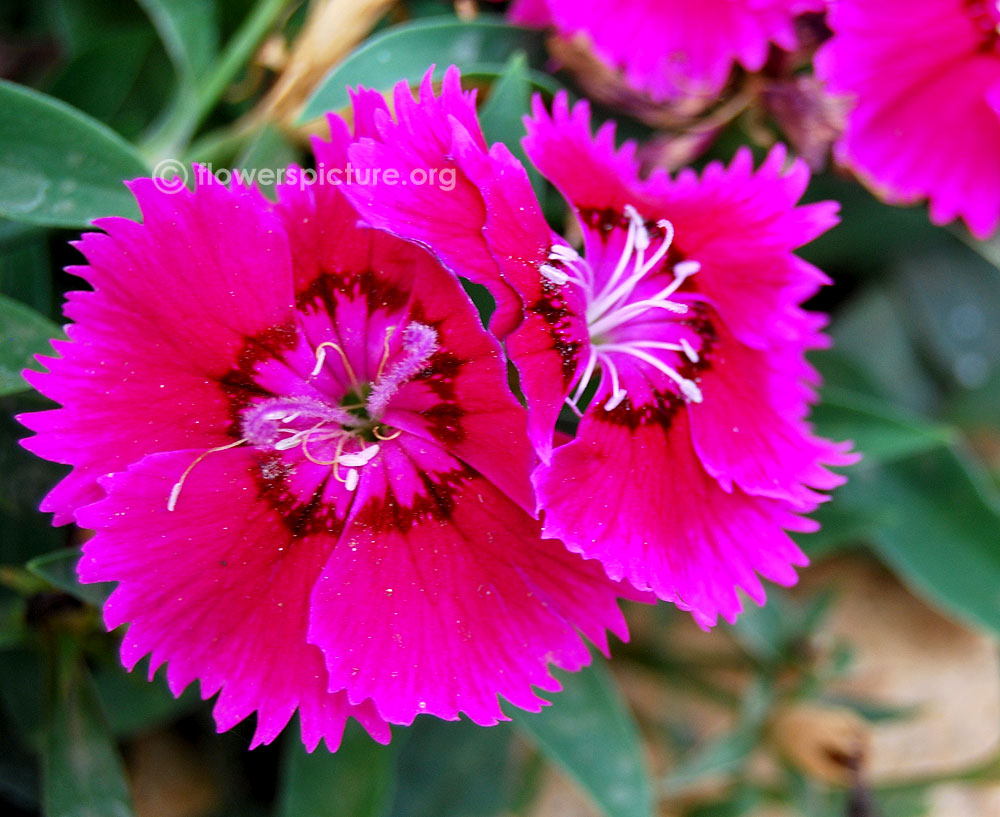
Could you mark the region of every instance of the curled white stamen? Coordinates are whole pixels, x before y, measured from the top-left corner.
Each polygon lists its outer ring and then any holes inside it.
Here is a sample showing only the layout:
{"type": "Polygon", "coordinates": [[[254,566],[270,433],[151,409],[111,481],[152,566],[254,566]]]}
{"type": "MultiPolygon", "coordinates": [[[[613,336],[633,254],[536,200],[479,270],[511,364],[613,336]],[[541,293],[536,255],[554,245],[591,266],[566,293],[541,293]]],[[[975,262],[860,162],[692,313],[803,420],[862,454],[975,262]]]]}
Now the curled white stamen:
{"type": "MultiPolygon", "coordinates": [[[[619,283],[624,270],[633,254],[630,244],[635,246],[634,237],[632,243],[627,239],[622,258],[608,282],[597,297],[588,306],[587,312],[588,324],[597,321],[611,311],[615,311],[629,298],[640,281],[653,271],[668,253],[674,237],[674,228],[668,220],[661,220],[656,223],[664,232],[663,240],[655,253],[649,260],[645,260],[643,248],[639,247],[639,252],[635,256],[632,274],[626,279],[619,283]]],[[[664,300],[667,296],[660,294],[651,300],[664,300]]],[[[634,222],[630,222],[630,235],[638,229],[633,230],[634,222]]],[[[681,285],[677,283],[671,293],[681,285]]]]}
{"type": "Polygon", "coordinates": [[[649,364],[667,376],[676,383],[685,397],[691,401],[698,403],[702,402],[703,398],[700,388],[692,381],[685,378],[674,369],[652,355],[633,345],[623,344],[609,344],[603,349],[612,350],[633,356],[649,364]]]}
{"type": "Polygon", "coordinates": [[[667,284],[651,295],[645,292],[636,300],[636,290],[653,275],[661,276],[660,270],[669,255],[675,236],[673,224],[667,219],[657,220],[655,231],[633,205],[623,207],[626,231],[620,255],[613,269],[597,291],[594,270],[574,249],[562,244],[553,244],[548,257],[553,264],[541,265],[541,275],[558,286],[568,282],[582,287],[587,303],[586,318],[591,340],[586,361],[578,364],[578,376],[565,402],[579,416],[581,402],[599,367],[602,379],[607,376],[604,409],[609,412],[621,405],[628,395],[614,361],[613,354],[624,354],[637,359],[669,377],[682,399],[699,404],[704,399],[699,385],[668,364],[661,352],[672,352],[681,357],[678,365],[700,362],[700,354],[686,337],[668,341],[642,340],[641,323],[651,323],[659,318],[642,316],[657,311],[683,315],[691,310],[687,302],[671,300],[687,279],[701,271],[701,263],[692,259],[683,260],[665,269],[667,284]],[[633,324],[628,337],[618,340],[612,331],[626,324],[633,324]]]}
{"type": "Polygon", "coordinates": [[[347,375],[352,383],[357,383],[357,379],[346,353],[340,345],[333,342],[327,341],[320,344],[316,349],[316,362],[314,367],[310,374],[310,378],[317,376],[323,368],[327,354],[326,349],[331,348],[338,352],[340,356],[347,375]]]}
{"type": "Polygon", "coordinates": [[[184,484],[189,475],[196,466],[210,454],[230,449],[246,443],[247,439],[240,439],[232,443],[207,450],[200,455],[187,467],[178,480],[172,487],[168,497],[167,508],[168,512],[174,512],[178,499],[184,484]]]}
{"type": "Polygon", "coordinates": [[[601,365],[608,373],[612,381],[611,390],[611,396],[604,406],[606,411],[611,411],[620,405],[627,395],[627,391],[621,387],[617,368],[612,360],[606,355],[601,355],[601,365]]]}

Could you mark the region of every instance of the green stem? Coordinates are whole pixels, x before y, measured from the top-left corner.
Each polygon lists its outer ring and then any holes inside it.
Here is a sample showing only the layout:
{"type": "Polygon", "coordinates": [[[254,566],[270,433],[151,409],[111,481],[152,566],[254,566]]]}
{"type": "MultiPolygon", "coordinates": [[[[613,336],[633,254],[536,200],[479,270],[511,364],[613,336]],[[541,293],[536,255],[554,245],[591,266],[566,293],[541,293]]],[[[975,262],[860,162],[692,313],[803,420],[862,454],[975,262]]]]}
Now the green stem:
{"type": "Polygon", "coordinates": [[[193,129],[197,128],[215,106],[221,96],[275,22],[286,4],[287,0],[260,0],[230,40],[209,74],[201,84],[197,104],[191,115],[193,129]]]}

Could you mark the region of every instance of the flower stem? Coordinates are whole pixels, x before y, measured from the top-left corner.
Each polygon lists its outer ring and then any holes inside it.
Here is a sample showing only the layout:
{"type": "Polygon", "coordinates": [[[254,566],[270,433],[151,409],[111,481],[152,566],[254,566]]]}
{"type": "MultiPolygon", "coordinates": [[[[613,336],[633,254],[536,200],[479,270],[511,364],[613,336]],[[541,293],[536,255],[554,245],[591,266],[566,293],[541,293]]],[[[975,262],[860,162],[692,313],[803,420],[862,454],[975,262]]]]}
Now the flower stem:
{"type": "Polygon", "coordinates": [[[201,85],[197,105],[191,113],[193,129],[197,127],[214,107],[228,86],[277,19],[288,0],[260,0],[229,41],[210,72],[201,85]]]}

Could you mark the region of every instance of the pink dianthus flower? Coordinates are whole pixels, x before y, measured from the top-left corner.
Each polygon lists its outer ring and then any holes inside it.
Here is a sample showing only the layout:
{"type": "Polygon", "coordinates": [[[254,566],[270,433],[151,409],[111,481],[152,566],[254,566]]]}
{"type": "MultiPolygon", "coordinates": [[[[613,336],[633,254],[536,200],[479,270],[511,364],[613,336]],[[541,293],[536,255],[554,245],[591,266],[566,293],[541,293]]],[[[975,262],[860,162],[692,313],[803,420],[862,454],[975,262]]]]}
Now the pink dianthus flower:
{"type": "Polygon", "coordinates": [[[764,67],[772,43],[788,51],[798,46],[794,17],[808,11],[822,11],[827,0],[628,0],[622,3],[597,0],[523,0],[512,7],[511,20],[535,26],[547,17],[562,36],[586,35],[598,57],[610,66],[622,70],[628,84],[660,102],[690,98],[714,99],[726,84],[736,62],[752,73],[764,67]]]}
{"type": "MultiPolygon", "coordinates": [[[[606,651],[606,628],[626,637],[617,588],[599,567],[540,535],[529,477],[535,457],[527,435],[525,412],[508,390],[504,358],[457,281],[418,247],[366,227],[335,185],[281,186],[276,206],[252,190],[202,180],[194,191],[163,192],[148,178],[130,183],[144,221],[106,218],[77,244],[89,263],[70,269],[94,288],[68,295],[69,340],[54,343],[60,357],[44,358],[48,373],[27,373],[38,389],[63,407],[20,418],[38,434],[24,442],[31,451],[74,468],[42,504],[61,523],[74,521],[97,532],[85,545],[78,571],[83,582],[118,582],[103,611],[108,628],[129,624],[121,649],[127,668],[151,654],[150,675],[163,665],[175,695],[198,678],[204,697],[220,693],[213,711],[220,731],[257,712],[254,745],[272,741],[297,709],[306,746],[338,746],[346,718],[354,716],[379,741],[389,740],[389,723],[409,724],[420,713],[490,725],[504,719],[497,696],[535,712],[544,702],[535,691],[559,689],[548,664],[575,670],[591,660],[581,633],[606,651]]],[[[317,159],[326,169],[346,167],[350,135],[341,119],[331,118],[332,143],[316,142],[317,159]]]]}
{"type": "Polygon", "coordinates": [[[617,151],[610,123],[592,137],[587,103],[569,109],[565,95],[558,95],[551,116],[537,100],[524,145],[535,166],[567,197],[584,237],[582,254],[547,226],[522,165],[500,143],[488,148],[476,121],[473,96],[462,92],[457,71],[450,69],[438,98],[426,77],[417,103],[401,83],[394,97],[395,122],[386,109],[375,115],[376,135],[353,144],[349,153],[355,166],[393,168],[402,176],[416,169],[452,169],[457,175],[454,190],[354,185],[346,190],[368,222],[427,247],[453,272],[490,288],[499,305],[491,327],[503,337],[530,409],[529,431],[541,461],[532,475],[546,536],[562,539],[575,552],[600,559],[611,577],[674,602],[708,627],[721,615],[731,622],[741,610],[739,587],[761,604],[765,595],[757,574],[786,585],[807,560],[785,531],[816,529],[802,514],[814,510],[827,491],[844,481],[824,466],[853,462],[845,447],[814,436],[806,420],[819,377],[805,360],[805,351],[825,346],[824,317],[800,308],[828,279],[792,252],[836,223],[834,202],[796,206],[810,177],[806,166],[776,147],[757,171],[746,149],[727,167],[714,162],[699,176],[688,169],[672,179],[661,171],[641,181],[632,143],[617,151]],[[554,448],[554,434],[565,405],[582,418],[573,440],[554,448]]]}
{"type": "Polygon", "coordinates": [[[931,221],[941,225],[961,216],[976,237],[989,238],[1000,221],[1000,2],[987,0],[833,0],[827,20],[835,35],[816,55],[816,70],[831,92],[848,96],[854,102],[843,135],[835,147],[839,160],[853,169],[888,201],[902,204],[929,199],[931,221]]]}

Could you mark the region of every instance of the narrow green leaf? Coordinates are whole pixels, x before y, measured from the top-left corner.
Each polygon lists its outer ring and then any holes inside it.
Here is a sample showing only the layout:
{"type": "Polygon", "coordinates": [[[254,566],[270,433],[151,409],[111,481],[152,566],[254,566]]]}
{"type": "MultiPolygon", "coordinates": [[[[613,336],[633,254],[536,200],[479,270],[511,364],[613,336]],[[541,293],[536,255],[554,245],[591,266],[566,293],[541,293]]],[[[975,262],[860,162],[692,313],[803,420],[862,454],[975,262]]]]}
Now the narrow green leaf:
{"type": "Polygon", "coordinates": [[[511,730],[503,724],[485,729],[468,721],[450,722],[420,716],[399,738],[403,738],[397,765],[396,791],[388,815],[392,817],[491,817],[507,810],[511,797],[511,730]]]}
{"type": "Polygon", "coordinates": [[[176,699],[165,683],[165,673],[161,671],[152,681],[147,680],[147,668],[140,667],[130,672],[124,670],[115,653],[108,657],[107,662],[95,668],[93,678],[98,697],[107,716],[109,728],[118,737],[130,737],[142,732],[147,732],[169,723],[197,708],[201,704],[196,685],[191,685],[176,699]]]}
{"type": "Polygon", "coordinates": [[[76,567],[80,557],[80,552],[76,547],[59,550],[34,558],[26,564],[26,568],[32,573],[46,580],[59,589],[97,607],[102,607],[115,583],[82,584],[77,580],[76,567]]]}
{"type": "MultiPolygon", "coordinates": [[[[522,51],[531,65],[540,66],[546,58],[543,33],[533,29],[512,25],[495,15],[482,15],[471,21],[463,22],[450,15],[417,20],[389,28],[374,36],[333,69],[321,82],[307,103],[301,120],[313,119],[329,111],[342,109],[350,103],[346,87],[360,84],[386,91],[403,78],[417,83],[432,64],[436,65],[435,78],[440,78],[449,65],[456,64],[467,75],[497,77],[503,74],[506,62],[515,52],[522,51]]],[[[529,72],[532,81],[551,88],[552,80],[538,72],[529,72]]]]}
{"type": "Polygon", "coordinates": [[[107,727],[89,676],[75,647],[63,647],[54,659],[52,687],[44,753],[43,804],[45,817],[131,817],[133,811],[123,766],[113,738],[107,727]]]}
{"type": "Polygon", "coordinates": [[[26,429],[13,418],[18,414],[50,408],[50,404],[35,392],[28,391],[21,394],[0,398],[0,473],[5,477],[0,482],[0,553],[4,562],[10,565],[20,565],[32,558],[65,546],[65,531],[53,527],[48,516],[38,511],[40,501],[64,475],[65,467],[42,459],[23,448],[17,441],[27,436],[26,429]]]}
{"type": "Polygon", "coordinates": [[[0,185],[0,215],[13,220],[43,225],[77,228],[86,227],[94,218],[110,215],[138,217],[138,207],[121,181],[148,174],[148,169],[133,148],[108,128],[77,110],[41,93],[0,80],[0,185]]]}
{"type": "Polygon", "coordinates": [[[753,751],[760,743],[760,738],[773,701],[774,693],[771,683],[761,677],[748,690],[742,703],[741,718],[735,729],[707,743],[681,760],[661,783],[662,793],[672,794],[710,777],[735,773],[744,767],[753,751]]]}
{"type": "Polygon", "coordinates": [[[51,321],[17,301],[0,295],[0,396],[27,390],[31,387],[20,374],[24,368],[39,368],[34,358],[35,354],[51,352],[50,339],[63,336],[61,330],[51,321]]]}
{"type": "Polygon", "coordinates": [[[554,697],[552,705],[535,714],[508,711],[517,726],[531,736],[546,756],[565,770],[592,798],[607,817],[649,817],[653,812],[652,793],[636,724],[603,663],[596,663],[576,673],[556,672],[564,690],[554,697]]]}
{"type": "Polygon", "coordinates": [[[297,731],[290,730],[285,738],[277,817],[380,817],[386,810],[394,787],[395,765],[394,747],[377,744],[356,722],[349,721],[340,748],[332,754],[322,742],[313,753],[306,752],[297,731]]]}
{"type": "Polygon", "coordinates": [[[165,148],[188,141],[196,124],[188,113],[198,106],[199,80],[206,72],[216,52],[217,42],[213,3],[195,2],[188,0],[138,0],[150,18],[174,67],[176,78],[176,88],[173,101],[155,128],[157,132],[151,139],[165,148]]]}
{"type": "Polygon", "coordinates": [[[673,794],[696,783],[702,782],[707,778],[734,773],[743,768],[759,741],[759,735],[755,730],[745,729],[737,729],[707,744],[675,768],[663,783],[664,793],[673,794]]]}
{"type": "Polygon", "coordinates": [[[135,90],[142,71],[156,45],[156,35],[144,24],[109,30],[88,49],[67,62],[47,88],[49,94],[73,106],[86,114],[115,128],[138,119],[137,112],[131,108],[124,110],[126,102],[135,90]]]}
{"type": "Polygon", "coordinates": [[[191,2],[187,0],[137,0],[151,19],[178,74],[180,82],[193,85],[198,77],[206,71],[216,53],[217,42],[214,2],[191,2]]]}
{"type": "Polygon", "coordinates": [[[517,51],[508,61],[502,73],[491,89],[487,100],[480,112],[480,123],[488,143],[503,142],[525,167],[532,185],[539,198],[544,194],[543,189],[544,182],[541,175],[528,160],[520,141],[526,134],[523,117],[529,113],[533,88],[530,77],[527,57],[523,51],[517,51]]]}
{"type": "Polygon", "coordinates": [[[814,409],[812,419],[821,435],[834,440],[852,439],[856,448],[869,462],[889,462],[949,444],[955,436],[948,427],[931,423],[899,409],[887,401],[840,389],[829,388],[824,390],[822,402],[814,409]]]}
{"type": "Polygon", "coordinates": [[[868,500],[887,509],[881,521],[871,535],[878,552],[902,578],[927,599],[971,622],[1000,633],[1000,529],[1000,501],[985,478],[967,458],[954,449],[943,449],[895,463],[880,470],[868,500]]]}

